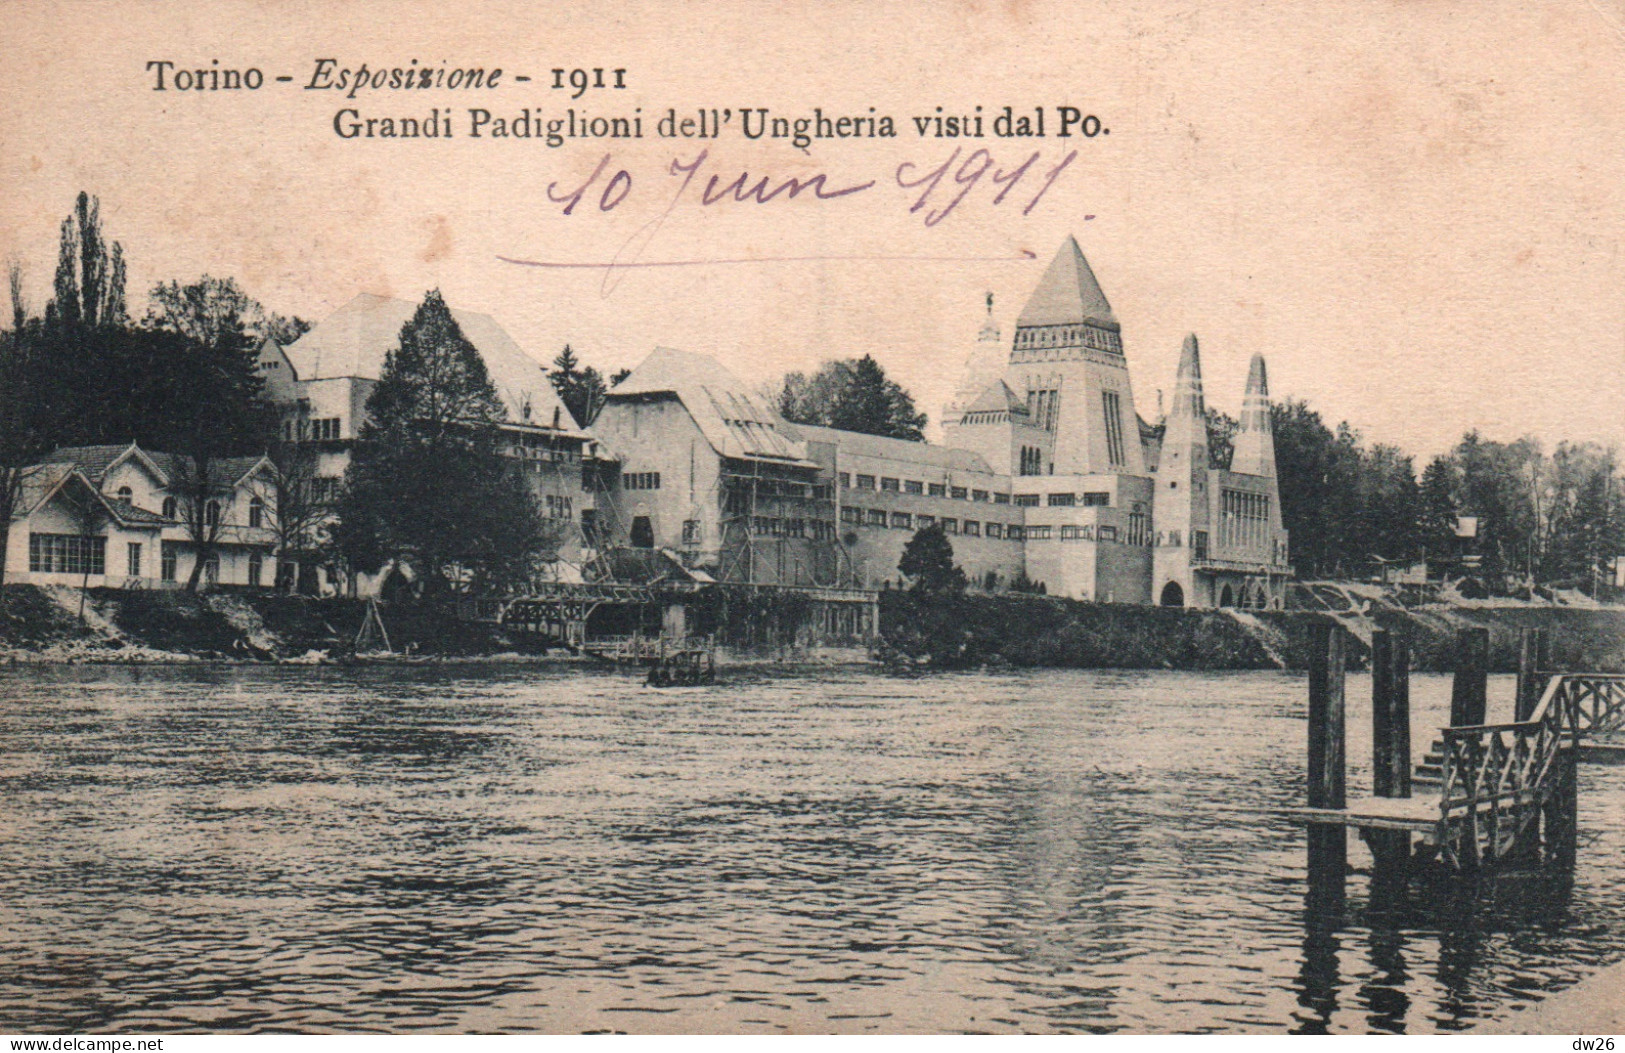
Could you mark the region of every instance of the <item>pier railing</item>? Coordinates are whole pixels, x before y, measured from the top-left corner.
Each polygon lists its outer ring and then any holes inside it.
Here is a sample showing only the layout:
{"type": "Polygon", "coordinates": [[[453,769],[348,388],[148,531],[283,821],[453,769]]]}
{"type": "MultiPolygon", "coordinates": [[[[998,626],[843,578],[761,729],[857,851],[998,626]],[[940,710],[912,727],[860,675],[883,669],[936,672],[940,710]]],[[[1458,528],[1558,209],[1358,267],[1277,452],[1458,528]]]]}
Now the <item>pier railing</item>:
{"type": "Polygon", "coordinates": [[[684,637],[646,636],[636,635],[594,638],[583,645],[583,650],[596,657],[613,662],[630,663],[655,662],[678,652],[711,650],[714,642],[708,637],[684,637]]]}
{"type": "Polygon", "coordinates": [[[1582,701],[1619,696],[1619,685],[1598,691],[1598,677],[1581,674],[1553,675],[1528,721],[1443,728],[1443,754],[1440,808],[1441,829],[1457,835],[1441,837],[1440,850],[1446,861],[1459,867],[1506,858],[1528,843],[1526,835],[1541,810],[1571,776],[1572,749],[1581,732],[1582,701]]]}
{"type": "Polygon", "coordinates": [[[1588,736],[1608,734],[1625,730],[1625,675],[1585,673],[1554,676],[1554,681],[1561,680],[1565,691],[1572,697],[1576,710],[1577,730],[1582,735],[1588,736]]]}

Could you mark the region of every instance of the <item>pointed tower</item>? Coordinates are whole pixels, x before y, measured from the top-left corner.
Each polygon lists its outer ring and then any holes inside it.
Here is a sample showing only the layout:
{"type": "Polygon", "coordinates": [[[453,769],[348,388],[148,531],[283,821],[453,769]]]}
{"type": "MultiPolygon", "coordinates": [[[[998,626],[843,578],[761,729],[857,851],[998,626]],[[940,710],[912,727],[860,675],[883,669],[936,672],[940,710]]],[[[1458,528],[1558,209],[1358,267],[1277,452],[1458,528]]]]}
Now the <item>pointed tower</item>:
{"type": "Polygon", "coordinates": [[[1076,240],[1069,236],[1052,260],[1019,316],[1004,381],[1027,403],[1031,422],[1049,435],[1043,451],[1045,474],[1145,474],[1133,398],[1117,320],[1076,240]]]}
{"type": "Polygon", "coordinates": [[[1185,338],[1172,401],[1166,420],[1157,475],[1153,525],[1159,540],[1154,555],[1154,595],[1156,602],[1208,606],[1213,600],[1199,593],[1191,564],[1207,557],[1210,517],[1208,488],[1209,474],[1206,414],[1197,337],[1192,333],[1185,338]]]}
{"type": "Polygon", "coordinates": [[[941,420],[945,429],[956,425],[965,411],[994,383],[1003,377],[1007,356],[1002,345],[1001,332],[993,316],[994,295],[990,291],[986,295],[986,316],[975,344],[966,359],[962,376],[953,396],[943,409],[941,420]]]}
{"type": "Polygon", "coordinates": [[[1268,477],[1273,480],[1276,473],[1266,365],[1262,355],[1254,354],[1251,360],[1239,429],[1235,439],[1231,471],[1238,474],[1268,477]]]}

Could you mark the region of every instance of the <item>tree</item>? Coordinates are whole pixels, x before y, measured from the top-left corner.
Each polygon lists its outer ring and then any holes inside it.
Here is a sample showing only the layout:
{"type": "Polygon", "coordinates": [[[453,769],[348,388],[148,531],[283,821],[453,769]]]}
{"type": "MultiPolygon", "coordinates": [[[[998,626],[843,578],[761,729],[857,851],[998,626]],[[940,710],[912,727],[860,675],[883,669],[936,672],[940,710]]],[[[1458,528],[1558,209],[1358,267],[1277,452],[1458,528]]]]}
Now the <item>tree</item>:
{"type": "Polygon", "coordinates": [[[783,377],[779,392],[774,396],[780,415],[790,422],[820,425],[827,425],[843,391],[851,382],[853,369],[850,361],[828,361],[809,376],[800,372],[790,372],[783,377]]]}
{"type": "Polygon", "coordinates": [[[355,568],[372,573],[391,561],[409,567],[427,594],[438,594],[453,587],[480,591],[528,575],[531,558],[547,543],[542,518],[517,466],[502,455],[498,430],[505,413],[477,349],[466,339],[437,290],[432,290],[401,330],[398,347],[388,354],[380,380],[367,403],[368,420],[361,430],[329,534],[336,551],[355,568]]]}
{"type": "Polygon", "coordinates": [[[827,362],[810,377],[797,372],[785,375],[778,399],[780,413],[789,421],[914,441],[923,441],[927,415],[918,412],[908,392],[886,376],[881,366],[867,353],[862,358],[827,362]]]}
{"type": "Polygon", "coordinates": [[[1455,496],[1459,483],[1450,458],[1441,456],[1430,461],[1422,476],[1418,501],[1417,537],[1424,553],[1433,560],[1448,560],[1453,556],[1456,544],[1457,505],[1455,496]]]}
{"type": "Polygon", "coordinates": [[[232,498],[237,480],[227,462],[232,458],[263,453],[276,434],[274,409],[266,402],[250,339],[239,324],[221,328],[215,343],[208,344],[174,333],[179,339],[172,378],[184,386],[161,403],[165,415],[156,424],[157,436],[151,445],[171,453],[169,488],[177,500],[177,513],[192,543],[195,559],[185,588],[195,592],[201,585],[205,567],[214,560],[226,521],[221,509],[232,498]]]}
{"type": "Polygon", "coordinates": [[[1289,399],[1271,407],[1283,525],[1290,533],[1294,568],[1299,577],[1313,578],[1332,573],[1342,557],[1343,523],[1347,516],[1352,472],[1336,435],[1325,425],[1319,414],[1302,401],[1289,399]]]}
{"type": "Polygon", "coordinates": [[[329,497],[316,473],[320,454],[317,445],[298,439],[304,432],[296,428],[286,437],[279,435],[270,446],[269,455],[276,469],[275,474],[257,484],[260,496],[272,517],[268,525],[275,531],[279,558],[279,575],[276,585],[292,593],[312,581],[323,547],[323,528],[330,516],[329,497]]]}
{"type": "Polygon", "coordinates": [[[1610,559],[1622,551],[1621,517],[1614,498],[1618,468],[1614,452],[1591,443],[1563,442],[1558,444],[1539,475],[1543,482],[1537,494],[1541,522],[1539,530],[1538,579],[1588,589],[1594,588],[1610,559]]]}
{"type": "MultiPolygon", "coordinates": [[[[589,426],[596,418],[603,406],[607,395],[607,387],[601,375],[593,366],[582,367],[568,343],[554,361],[550,379],[561,400],[577,423],[583,427],[589,426]]],[[[624,370],[616,375],[616,384],[630,372],[624,370]]]]}
{"type": "Polygon", "coordinates": [[[146,326],[179,332],[204,344],[216,344],[226,334],[240,327],[254,340],[269,338],[283,345],[290,343],[309,329],[309,324],[301,319],[266,313],[264,306],[246,294],[232,278],[217,279],[206,274],[196,281],[185,285],[173,280],[155,285],[150,294],[146,326]]]}
{"type": "Polygon", "coordinates": [[[38,352],[38,325],[29,325],[21,292],[20,268],[14,263],[10,269],[14,329],[0,335],[0,584],[4,583],[4,566],[11,523],[25,483],[40,458],[52,445],[44,395],[44,360],[38,352]]]}
{"type": "Polygon", "coordinates": [[[260,334],[273,340],[280,345],[285,347],[298,339],[312,328],[312,324],[305,319],[295,316],[285,316],[278,313],[267,313],[265,319],[260,328],[260,334]]]}
{"type": "Polygon", "coordinates": [[[70,327],[96,328],[123,324],[126,320],[125,299],[125,267],[122,246],[115,241],[109,250],[101,230],[98,199],[81,192],[78,196],[73,213],[61,223],[58,263],[54,283],[54,298],[47,307],[48,320],[70,327]]]}
{"type": "Polygon", "coordinates": [[[1209,405],[1206,409],[1206,427],[1209,451],[1209,462],[1212,467],[1227,470],[1232,466],[1235,436],[1239,428],[1239,422],[1235,418],[1209,405]]]}
{"type": "Polygon", "coordinates": [[[900,572],[911,581],[913,591],[931,595],[958,594],[965,591],[968,582],[964,573],[954,562],[952,545],[940,524],[918,529],[905,545],[899,565],[900,572]]]}
{"type": "Polygon", "coordinates": [[[1417,532],[1421,506],[1412,457],[1396,447],[1384,443],[1357,450],[1353,521],[1356,533],[1349,539],[1353,557],[1376,556],[1389,561],[1413,559],[1420,554],[1421,544],[1417,532]]]}
{"type": "Polygon", "coordinates": [[[1486,440],[1475,431],[1467,434],[1452,453],[1460,481],[1458,502],[1463,514],[1479,518],[1479,540],[1486,577],[1492,581],[1512,575],[1533,579],[1539,536],[1538,492],[1541,474],[1541,457],[1538,445],[1529,437],[1506,444],[1486,440]]]}

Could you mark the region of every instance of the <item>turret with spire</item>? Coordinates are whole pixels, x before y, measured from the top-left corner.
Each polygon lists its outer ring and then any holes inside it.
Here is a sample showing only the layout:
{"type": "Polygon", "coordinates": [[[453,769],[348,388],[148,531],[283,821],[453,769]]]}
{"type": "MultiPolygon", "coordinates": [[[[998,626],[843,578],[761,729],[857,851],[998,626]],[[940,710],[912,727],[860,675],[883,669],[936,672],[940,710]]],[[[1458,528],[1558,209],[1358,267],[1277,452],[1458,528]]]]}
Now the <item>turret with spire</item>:
{"type": "Polygon", "coordinates": [[[990,291],[986,293],[986,314],[975,344],[965,361],[958,386],[949,401],[945,404],[941,417],[945,430],[958,424],[963,413],[995,383],[1001,379],[1005,368],[1006,353],[1002,345],[1001,333],[993,314],[994,294],[990,291]]]}
{"type": "Polygon", "coordinates": [[[1251,360],[1242,413],[1235,441],[1231,470],[1239,474],[1274,478],[1276,471],[1266,365],[1262,355],[1254,354],[1251,360]]]}
{"type": "Polygon", "coordinates": [[[1182,605],[1210,605],[1213,598],[1202,593],[1191,564],[1206,556],[1211,521],[1207,427],[1198,337],[1189,333],[1184,341],[1172,402],[1167,415],[1155,483],[1154,518],[1158,542],[1154,556],[1154,594],[1169,602],[1174,594],[1182,605]],[[1177,586],[1177,593],[1167,591],[1170,584],[1177,586]]]}
{"type": "Polygon", "coordinates": [[[1193,333],[1187,335],[1184,340],[1171,409],[1167,416],[1159,470],[1166,478],[1173,472],[1182,472],[1187,465],[1191,472],[1206,472],[1208,449],[1206,426],[1206,411],[1200,363],[1198,337],[1193,333]]]}

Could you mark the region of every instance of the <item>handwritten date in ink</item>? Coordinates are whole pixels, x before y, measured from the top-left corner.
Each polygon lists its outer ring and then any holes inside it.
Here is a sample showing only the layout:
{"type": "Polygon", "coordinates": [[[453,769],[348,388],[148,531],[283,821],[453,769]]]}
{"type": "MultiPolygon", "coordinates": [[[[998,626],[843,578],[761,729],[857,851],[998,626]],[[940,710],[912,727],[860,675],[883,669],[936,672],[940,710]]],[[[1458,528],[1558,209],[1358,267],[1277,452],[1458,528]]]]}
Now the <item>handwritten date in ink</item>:
{"type": "Polygon", "coordinates": [[[921,214],[926,227],[935,227],[979,192],[991,206],[1021,203],[1023,216],[1031,213],[1078,156],[1075,149],[1047,162],[1042,151],[1034,151],[1012,162],[1001,162],[985,147],[967,152],[961,146],[939,160],[898,164],[890,180],[838,178],[822,170],[809,175],[785,176],[725,167],[704,150],[690,160],[674,156],[665,174],[678,183],[656,181],[645,196],[639,193],[647,178],[617,165],[607,152],[586,180],[575,186],[547,185],[547,199],[568,216],[581,211],[612,212],[624,204],[655,195],[665,204],[663,215],[684,204],[704,208],[732,205],[762,206],[804,199],[815,204],[873,192],[885,184],[902,190],[909,214],[921,214]]]}

